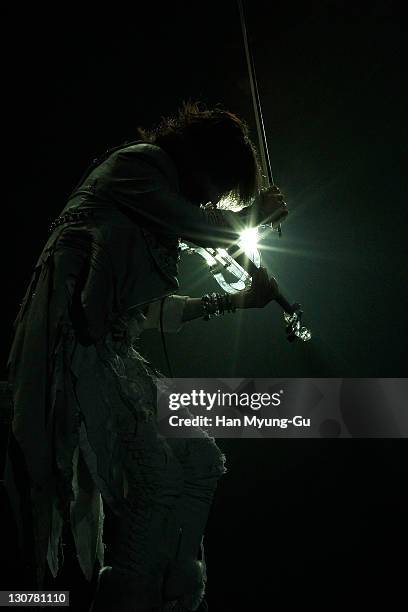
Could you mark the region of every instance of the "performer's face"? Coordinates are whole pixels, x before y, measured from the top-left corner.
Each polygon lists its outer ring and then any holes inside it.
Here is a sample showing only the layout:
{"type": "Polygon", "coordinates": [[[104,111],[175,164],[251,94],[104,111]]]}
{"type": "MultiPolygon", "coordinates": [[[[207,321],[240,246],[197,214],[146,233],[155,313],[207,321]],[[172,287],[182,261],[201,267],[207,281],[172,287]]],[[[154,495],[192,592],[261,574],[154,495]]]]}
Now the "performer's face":
{"type": "Polygon", "coordinates": [[[207,194],[208,192],[208,202],[210,202],[215,205],[221,199],[222,195],[220,188],[218,188],[214,183],[210,183],[208,187],[207,194]]]}
{"type": "Polygon", "coordinates": [[[202,172],[197,172],[192,175],[191,174],[182,186],[182,194],[196,206],[204,205],[210,202],[216,204],[220,199],[222,195],[220,188],[215,185],[211,180],[208,175],[202,172]]]}

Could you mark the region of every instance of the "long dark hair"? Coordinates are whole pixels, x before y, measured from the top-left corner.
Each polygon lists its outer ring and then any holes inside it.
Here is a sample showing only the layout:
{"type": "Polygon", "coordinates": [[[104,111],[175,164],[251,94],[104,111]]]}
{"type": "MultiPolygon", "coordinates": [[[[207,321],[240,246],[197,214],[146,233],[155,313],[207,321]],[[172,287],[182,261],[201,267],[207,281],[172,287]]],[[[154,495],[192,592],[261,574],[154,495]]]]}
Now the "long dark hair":
{"type": "Polygon", "coordinates": [[[234,114],[221,108],[208,109],[203,103],[187,101],[183,103],[177,114],[171,117],[163,117],[157,126],[149,130],[139,128],[139,135],[142,140],[161,146],[187,172],[194,172],[194,168],[201,167],[222,195],[235,200],[242,206],[249,205],[260,189],[261,178],[259,165],[255,148],[249,137],[248,127],[245,122],[234,114]]]}

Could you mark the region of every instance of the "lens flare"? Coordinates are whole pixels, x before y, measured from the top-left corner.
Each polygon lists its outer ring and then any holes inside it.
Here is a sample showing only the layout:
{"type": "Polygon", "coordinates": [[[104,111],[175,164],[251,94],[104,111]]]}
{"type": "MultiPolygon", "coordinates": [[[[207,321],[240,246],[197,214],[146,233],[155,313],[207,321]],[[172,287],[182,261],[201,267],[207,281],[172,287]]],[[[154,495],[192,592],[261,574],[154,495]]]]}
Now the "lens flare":
{"type": "Polygon", "coordinates": [[[255,228],[248,228],[242,231],[240,235],[240,238],[238,243],[239,247],[243,250],[245,254],[249,257],[257,250],[258,230],[255,226],[255,228]]]}

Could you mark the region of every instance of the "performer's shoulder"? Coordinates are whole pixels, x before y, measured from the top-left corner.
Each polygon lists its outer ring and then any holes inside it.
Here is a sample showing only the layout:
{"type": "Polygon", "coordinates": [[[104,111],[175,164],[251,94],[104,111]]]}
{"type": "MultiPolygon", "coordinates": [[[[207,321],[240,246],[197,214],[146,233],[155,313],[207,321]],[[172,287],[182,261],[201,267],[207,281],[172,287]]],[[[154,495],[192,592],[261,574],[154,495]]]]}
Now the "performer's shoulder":
{"type": "Polygon", "coordinates": [[[169,177],[171,179],[177,181],[177,171],[173,162],[167,153],[160,147],[151,143],[139,141],[128,144],[116,151],[118,161],[134,163],[140,162],[143,165],[147,164],[169,177]]]}

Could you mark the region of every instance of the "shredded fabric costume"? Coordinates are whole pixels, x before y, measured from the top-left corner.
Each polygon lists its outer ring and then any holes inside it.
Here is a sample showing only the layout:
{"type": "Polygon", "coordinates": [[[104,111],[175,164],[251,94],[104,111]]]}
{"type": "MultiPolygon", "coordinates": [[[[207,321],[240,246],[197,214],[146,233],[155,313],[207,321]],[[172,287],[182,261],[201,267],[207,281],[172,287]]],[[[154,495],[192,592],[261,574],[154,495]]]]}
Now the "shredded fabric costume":
{"type": "MultiPolygon", "coordinates": [[[[113,149],[87,171],[56,222],[36,265],[15,323],[15,335],[9,359],[9,380],[13,387],[14,415],[4,481],[16,519],[20,543],[28,564],[35,568],[37,586],[41,589],[46,563],[55,577],[61,562],[61,539],[64,523],[71,526],[79,563],[85,576],[90,580],[97,558],[103,566],[103,503],[107,504],[118,519],[110,547],[113,580],[127,581],[142,610],[162,610],[163,596],[169,601],[181,597],[177,571],[185,559],[197,559],[211,501],[219,478],[226,470],[224,455],[204,431],[201,438],[165,440],[157,432],[155,418],[155,380],[158,374],[133,346],[145,326],[158,326],[158,308],[164,296],[164,330],[176,332],[181,323],[185,297],[174,295],[177,290],[178,241],[180,237],[205,246],[218,246],[236,237],[239,226],[237,214],[230,212],[208,212],[194,206],[179,194],[177,171],[169,156],[158,146],[137,142],[113,149]]],[[[186,609],[196,609],[204,591],[199,588],[197,593],[185,596],[186,609]]],[[[121,604],[115,601],[116,610],[134,609],[121,604]]],[[[101,600],[94,610],[104,610],[101,600]]]]}

